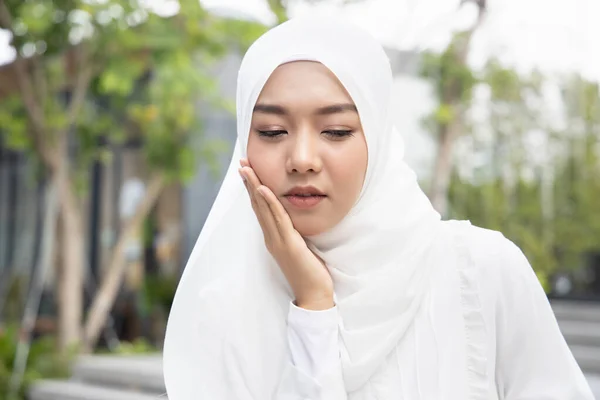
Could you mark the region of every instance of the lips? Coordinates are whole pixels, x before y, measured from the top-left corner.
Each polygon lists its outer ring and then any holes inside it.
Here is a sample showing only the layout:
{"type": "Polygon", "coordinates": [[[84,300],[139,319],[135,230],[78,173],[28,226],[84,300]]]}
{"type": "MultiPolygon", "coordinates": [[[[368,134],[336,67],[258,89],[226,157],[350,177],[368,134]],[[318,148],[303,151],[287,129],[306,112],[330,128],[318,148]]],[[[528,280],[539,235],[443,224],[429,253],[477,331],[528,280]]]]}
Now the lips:
{"type": "Polygon", "coordinates": [[[306,209],[311,208],[317,205],[324,199],[327,197],[323,192],[312,186],[305,186],[303,187],[296,187],[287,192],[284,196],[289,203],[297,208],[306,209]]]}
{"type": "Polygon", "coordinates": [[[297,186],[288,191],[284,196],[326,196],[323,192],[316,188],[312,186],[297,186]]]}

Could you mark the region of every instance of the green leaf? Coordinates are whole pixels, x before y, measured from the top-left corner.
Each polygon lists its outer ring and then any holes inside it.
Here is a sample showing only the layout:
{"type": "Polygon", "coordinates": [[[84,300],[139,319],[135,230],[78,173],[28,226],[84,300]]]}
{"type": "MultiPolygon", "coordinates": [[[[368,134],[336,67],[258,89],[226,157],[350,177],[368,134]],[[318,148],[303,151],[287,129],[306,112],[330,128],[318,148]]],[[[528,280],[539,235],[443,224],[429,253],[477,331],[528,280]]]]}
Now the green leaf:
{"type": "Polygon", "coordinates": [[[435,119],[438,124],[442,125],[446,125],[448,124],[454,119],[455,115],[453,110],[451,106],[447,104],[442,104],[440,105],[439,105],[435,113],[435,119]]]}

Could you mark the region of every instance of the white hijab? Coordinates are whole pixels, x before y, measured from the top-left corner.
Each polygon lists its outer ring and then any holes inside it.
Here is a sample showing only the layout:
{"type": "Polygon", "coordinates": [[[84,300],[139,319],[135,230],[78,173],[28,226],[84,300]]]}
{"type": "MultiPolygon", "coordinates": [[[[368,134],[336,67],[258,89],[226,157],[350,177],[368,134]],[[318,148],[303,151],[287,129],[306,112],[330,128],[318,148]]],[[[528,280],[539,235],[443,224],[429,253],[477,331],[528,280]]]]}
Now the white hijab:
{"type": "Polygon", "coordinates": [[[392,125],[391,106],[392,73],[387,56],[376,40],[353,26],[331,19],[300,18],[289,21],[269,31],[255,42],[244,57],[239,73],[237,91],[237,144],[226,176],[206,223],[189,259],[178,288],[168,322],[164,352],[164,373],[169,400],[222,399],[272,399],[281,393],[294,391],[281,379],[291,362],[287,346],[286,319],[292,293],[283,275],[265,248],[263,237],[237,170],[239,159],[245,155],[254,104],[271,73],[281,64],[298,60],[317,61],[329,68],[344,86],[357,106],[368,146],[368,169],[362,192],[356,204],[344,220],[330,231],[307,239],[310,247],[325,260],[333,278],[340,318],[340,350],[346,391],[351,392],[361,388],[403,338],[429,288],[430,277],[443,256],[437,248],[440,218],[418,185],[415,174],[403,161],[404,146],[401,136],[392,125]]]}

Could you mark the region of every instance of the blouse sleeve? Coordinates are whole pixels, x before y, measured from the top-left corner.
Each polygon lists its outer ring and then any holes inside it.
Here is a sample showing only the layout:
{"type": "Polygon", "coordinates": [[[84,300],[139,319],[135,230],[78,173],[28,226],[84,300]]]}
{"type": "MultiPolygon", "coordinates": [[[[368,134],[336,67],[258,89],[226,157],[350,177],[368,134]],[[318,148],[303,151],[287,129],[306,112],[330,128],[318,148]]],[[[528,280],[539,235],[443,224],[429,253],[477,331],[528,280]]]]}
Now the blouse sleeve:
{"type": "Polygon", "coordinates": [[[312,311],[300,308],[291,302],[288,317],[288,339],[292,362],[288,372],[284,378],[288,383],[283,385],[296,393],[285,396],[280,394],[280,398],[296,398],[306,400],[347,400],[344,384],[339,353],[338,336],[338,312],[336,307],[322,311],[312,311]]]}
{"type": "Polygon", "coordinates": [[[504,400],[595,400],[591,390],[582,372],[562,335],[546,295],[528,261],[519,248],[505,239],[505,251],[501,255],[500,276],[498,280],[500,287],[497,306],[497,382],[499,393],[504,400]]]}

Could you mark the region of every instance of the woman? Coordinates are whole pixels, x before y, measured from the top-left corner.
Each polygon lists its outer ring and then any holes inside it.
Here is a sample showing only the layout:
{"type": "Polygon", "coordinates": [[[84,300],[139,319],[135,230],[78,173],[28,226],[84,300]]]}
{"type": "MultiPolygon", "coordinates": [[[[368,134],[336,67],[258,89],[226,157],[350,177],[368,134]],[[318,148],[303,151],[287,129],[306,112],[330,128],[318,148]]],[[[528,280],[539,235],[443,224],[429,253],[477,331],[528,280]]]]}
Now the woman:
{"type": "Polygon", "coordinates": [[[238,141],[227,175],[181,280],[169,318],[164,351],[164,371],[169,400],[268,399],[427,399],[588,400],[594,397],[560,333],[546,297],[522,252],[501,234],[474,227],[467,222],[442,222],[417,184],[416,176],[403,161],[403,141],[392,125],[391,93],[392,75],[387,57],[375,40],[354,27],[327,19],[294,19],[267,32],[246,53],[239,72],[237,96],[238,141]]]}

